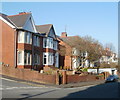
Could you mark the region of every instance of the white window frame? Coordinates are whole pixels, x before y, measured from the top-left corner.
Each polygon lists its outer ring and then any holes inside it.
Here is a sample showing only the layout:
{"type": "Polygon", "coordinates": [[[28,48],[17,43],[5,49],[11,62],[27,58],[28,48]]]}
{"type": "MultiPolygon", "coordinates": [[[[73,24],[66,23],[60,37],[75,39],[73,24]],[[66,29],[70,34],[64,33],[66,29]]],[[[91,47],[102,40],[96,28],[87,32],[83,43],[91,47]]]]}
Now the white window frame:
{"type": "Polygon", "coordinates": [[[34,36],[33,39],[34,41],[33,45],[36,46],[36,36],[34,36]]]}
{"type": "Polygon", "coordinates": [[[54,50],[58,50],[58,42],[56,41],[54,41],[54,50]]]}
{"type": "Polygon", "coordinates": [[[48,65],[48,53],[43,53],[43,65],[48,65]],[[47,58],[46,59],[46,63],[44,63],[44,58],[47,58]],[[45,56],[46,56],[47,57],[45,57],[45,56]]]}
{"type": "Polygon", "coordinates": [[[24,65],[24,51],[17,51],[17,61],[17,65],[24,65]],[[21,62],[20,63],[18,62],[19,58],[18,56],[20,55],[18,53],[21,52],[21,62]]]}
{"type": "Polygon", "coordinates": [[[47,52],[48,53],[44,52],[43,55],[43,65],[49,65],[53,65],[54,61],[54,58],[53,53],[47,52]],[[44,55],[46,55],[46,64],[44,62],[44,55]]]}
{"type": "Polygon", "coordinates": [[[36,39],[37,43],[38,48],[40,45],[40,39],[37,35],[37,39],[36,37],[37,41],[36,39]]]}
{"type": "Polygon", "coordinates": [[[47,37],[48,38],[43,38],[43,48],[49,48],[53,49],[53,38],[47,37]],[[46,44],[46,45],[45,46],[45,44],[46,44]]]}
{"type": "Polygon", "coordinates": [[[18,31],[18,43],[24,43],[24,31],[18,31]]]}
{"type": "Polygon", "coordinates": [[[39,48],[40,44],[40,37],[38,36],[34,36],[34,46],[38,46],[39,48]]]}
{"type": "Polygon", "coordinates": [[[24,65],[29,65],[31,65],[31,53],[28,53],[24,51],[24,60],[27,59],[26,60],[26,64],[25,64],[25,60],[24,62],[24,65]],[[30,55],[30,63],[28,63],[28,55],[30,55]],[[26,53],[26,57],[25,59],[25,52],[26,53]]]}

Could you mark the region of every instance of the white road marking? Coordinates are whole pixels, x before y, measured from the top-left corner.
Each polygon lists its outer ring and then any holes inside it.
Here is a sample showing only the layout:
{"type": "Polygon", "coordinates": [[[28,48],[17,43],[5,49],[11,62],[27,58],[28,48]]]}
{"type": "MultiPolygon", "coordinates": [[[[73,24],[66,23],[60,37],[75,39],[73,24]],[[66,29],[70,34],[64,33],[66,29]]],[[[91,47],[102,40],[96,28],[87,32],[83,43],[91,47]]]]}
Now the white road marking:
{"type": "Polygon", "coordinates": [[[17,82],[15,81],[10,79],[2,78],[4,77],[0,78],[4,80],[10,81],[17,82]]]}

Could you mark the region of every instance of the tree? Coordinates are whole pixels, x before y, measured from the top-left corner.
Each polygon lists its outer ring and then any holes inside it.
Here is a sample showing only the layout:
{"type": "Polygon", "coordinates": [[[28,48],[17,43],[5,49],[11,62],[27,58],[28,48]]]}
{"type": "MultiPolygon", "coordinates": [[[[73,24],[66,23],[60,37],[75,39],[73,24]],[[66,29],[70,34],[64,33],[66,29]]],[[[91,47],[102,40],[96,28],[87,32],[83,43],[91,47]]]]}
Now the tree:
{"type": "Polygon", "coordinates": [[[67,46],[62,46],[60,47],[60,51],[62,55],[68,55],[72,57],[73,55],[74,57],[73,52],[74,51],[76,50],[77,51],[77,55],[74,55],[77,57],[81,59],[81,65],[84,66],[86,60],[89,60],[91,62],[98,61],[102,55],[103,51],[103,48],[101,44],[96,40],[89,36],[82,37],[78,36],[73,36],[75,37],[68,37],[64,40],[67,44],[68,46],[69,44],[68,48],[67,46]],[[71,48],[73,49],[69,49],[69,51],[68,49],[70,45],[71,48]],[[89,54],[86,56],[84,56],[85,53],[89,54]],[[67,49],[68,51],[67,52],[65,50],[67,49]]]}
{"type": "Polygon", "coordinates": [[[115,48],[113,44],[114,43],[106,43],[104,47],[104,48],[108,48],[110,51],[115,52],[115,48]]]}
{"type": "Polygon", "coordinates": [[[103,47],[101,43],[99,43],[99,41],[94,39],[90,36],[86,36],[82,38],[85,39],[85,40],[87,44],[87,51],[89,55],[88,54],[88,58],[90,62],[98,61],[103,54],[103,47]]]}

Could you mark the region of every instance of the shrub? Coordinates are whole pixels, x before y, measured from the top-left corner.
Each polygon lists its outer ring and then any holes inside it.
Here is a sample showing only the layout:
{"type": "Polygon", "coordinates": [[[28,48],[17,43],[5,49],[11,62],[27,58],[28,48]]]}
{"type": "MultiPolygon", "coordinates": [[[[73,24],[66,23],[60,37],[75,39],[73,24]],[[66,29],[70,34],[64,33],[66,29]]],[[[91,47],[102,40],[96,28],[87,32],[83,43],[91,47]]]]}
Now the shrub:
{"type": "Polygon", "coordinates": [[[48,75],[56,74],[54,73],[56,72],[52,69],[49,70],[45,72],[44,73],[48,75]]]}
{"type": "Polygon", "coordinates": [[[88,70],[88,68],[83,68],[82,70],[83,72],[87,72],[88,70]]]}

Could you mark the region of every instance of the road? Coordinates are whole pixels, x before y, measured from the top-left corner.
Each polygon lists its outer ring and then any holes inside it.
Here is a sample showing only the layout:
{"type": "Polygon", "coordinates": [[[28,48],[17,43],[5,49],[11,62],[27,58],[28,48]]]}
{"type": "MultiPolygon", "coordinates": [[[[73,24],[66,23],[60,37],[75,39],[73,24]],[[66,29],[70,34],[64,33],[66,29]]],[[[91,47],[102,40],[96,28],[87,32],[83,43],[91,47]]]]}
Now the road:
{"type": "Polygon", "coordinates": [[[25,83],[17,82],[13,80],[5,79],[7,78],[2,78],[1,81],[2,81],[2,85],[0,85],[0,91],[2,91],[2,98],[19,98],[19,100],[25,100],[31,98],[58,98],[60,100],[64,98],[116,98],[120,97],[120,91],[119,93],[120,88],[118,87],[120,87],[120,83],[118,82],[109,83],[93,86],[87,86],[71,88],[59,88],[50,86],[38,85],[25,83]]]}

